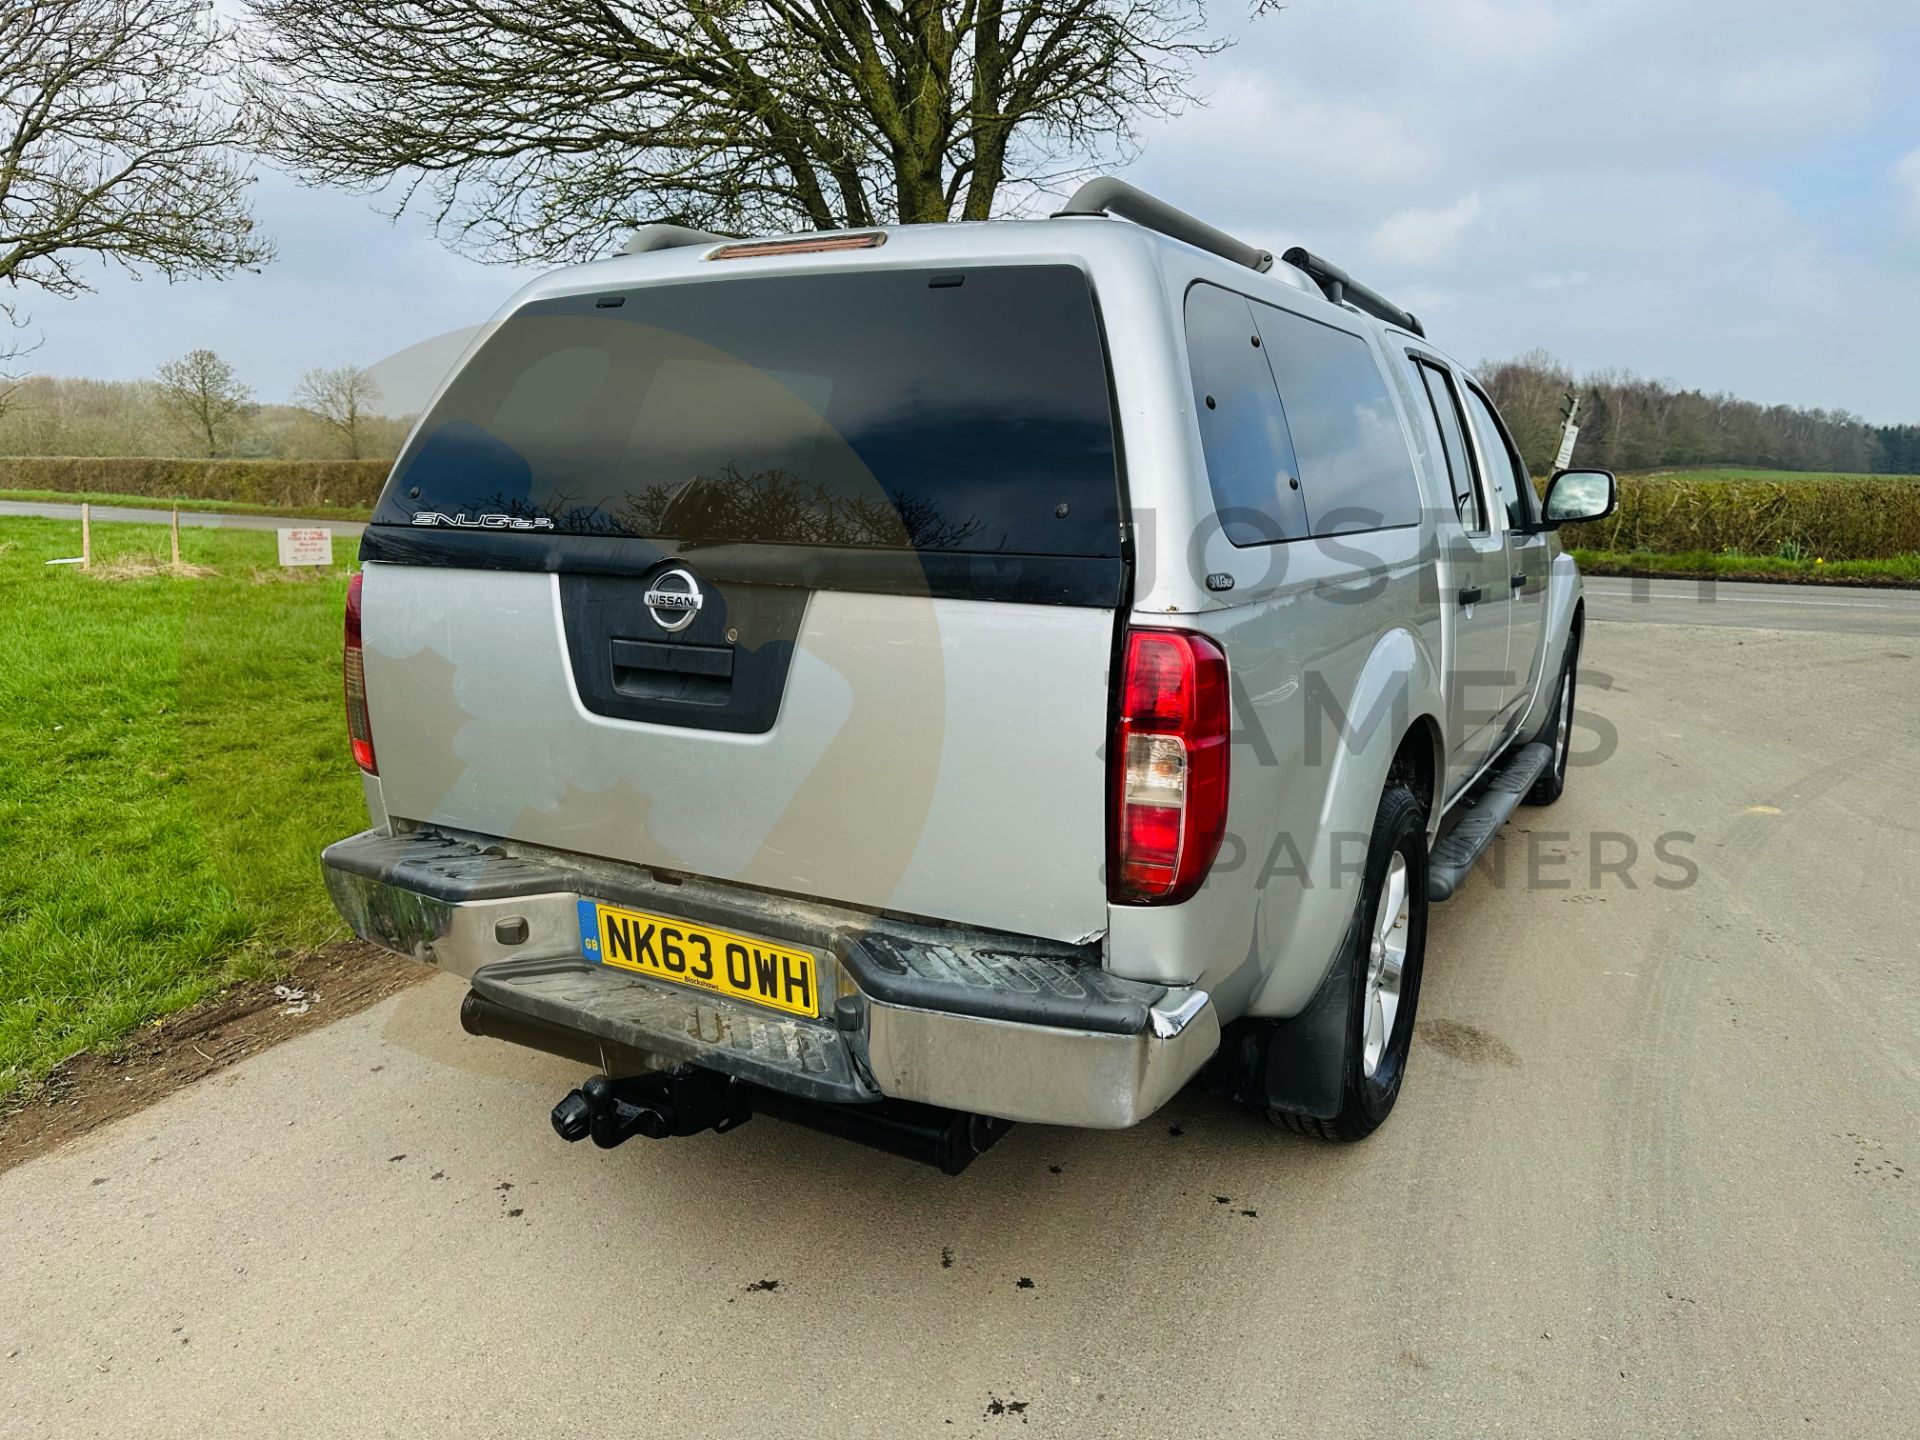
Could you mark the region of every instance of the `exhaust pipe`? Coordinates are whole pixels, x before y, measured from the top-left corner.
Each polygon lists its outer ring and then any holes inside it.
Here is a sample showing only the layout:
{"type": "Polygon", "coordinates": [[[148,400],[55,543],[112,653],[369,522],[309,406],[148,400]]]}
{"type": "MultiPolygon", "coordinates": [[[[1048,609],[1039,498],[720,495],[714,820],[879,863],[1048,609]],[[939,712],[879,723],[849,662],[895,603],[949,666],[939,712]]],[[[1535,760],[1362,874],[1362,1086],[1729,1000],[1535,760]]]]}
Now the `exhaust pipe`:
{"type": "Polygon", "coordinates": [[[858,1105],[812,1102],[694,1067],[617,1080],[601,1075],[591,1077],[556,1104],[550,1118],[557,1135],[570,1142],[591,1138],[598,1147],[610,1149],[637,1135],[655,1139],[732,1130],[757,1113],[806,1127],[958,1175],[1013,1127],[1010,1121],[893,1099],[858,1105]]]}

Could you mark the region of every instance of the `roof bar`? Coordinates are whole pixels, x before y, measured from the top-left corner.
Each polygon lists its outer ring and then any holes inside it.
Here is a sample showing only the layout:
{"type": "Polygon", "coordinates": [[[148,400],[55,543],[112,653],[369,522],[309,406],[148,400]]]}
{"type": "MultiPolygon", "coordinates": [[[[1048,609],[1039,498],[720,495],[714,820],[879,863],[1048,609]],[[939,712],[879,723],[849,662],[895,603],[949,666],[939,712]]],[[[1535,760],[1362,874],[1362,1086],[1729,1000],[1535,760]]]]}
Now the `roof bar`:
{"type": "Polygon", "coordinates": [[[639,254],[663,249],[712,244],[737,238],[670,223],[655,223],[643,226],[634,232],[622,248],[622,254],[639,254]]]}
{"type": "Polygon", "coordinates": [[[1300,247],[1294,247],[1284,253],[1282,260],[1307,274],[1334,304],[1350,303],[1356,308],[1384,322],[1398,326],[1424,338],[1424,328],[1413,314],[1395,305],[1368,287],[1354,280],[1342,269],[1300,247]]]}
{"type": "Polygon", "coordinates": [[[1272,254],[1237,239],[1183,211],[1116,178],[1099,177],[1082,184],[1055,217],[1116,215],[1259,272],[1269,271],[1274,261],[1272,254]]]}

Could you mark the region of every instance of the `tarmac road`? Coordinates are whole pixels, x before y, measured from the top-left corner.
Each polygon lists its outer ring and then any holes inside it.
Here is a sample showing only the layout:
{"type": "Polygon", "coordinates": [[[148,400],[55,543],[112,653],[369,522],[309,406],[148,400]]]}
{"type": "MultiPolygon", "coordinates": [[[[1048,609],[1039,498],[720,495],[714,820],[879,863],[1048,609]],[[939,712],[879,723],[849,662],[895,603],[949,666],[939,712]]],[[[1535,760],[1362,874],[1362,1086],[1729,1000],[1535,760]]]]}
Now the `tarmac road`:
{"type": "Polygon", "coordinates": [[[1522,811],[1504,837],[1505,872],[1481,875],[1433,915],[1419,1044],[1400,1109],[1372,1141],[1342,1150],[1289,1137],[1215,1100],[1185,1095],[1156,1121],[1119,1135],[1020,1128],[958,1180],[762,1119],[733,1134],[599,1152],[555,1140],[544,1113],[581,1070],[459,1033],[459,984],[440,979],[239,1066],[0,1178],[0,1435],[910,1436],[935,1435],[1887,1436],[1920,1434],[1920,885],[1920,595],[1764,589],[1766,604],[1624,599],[1597,581],[1582,685],[1584,765],[1555,809],[1522,811]]]}
{"type": "MultiPolygon", "coordinates": [[[[184,510],[179,513],[180,525],[191,528],[215,528],[271,531],[283,527],[326,528],[341,536],[358,538],[366,525],[354,521],[184,510]]],[[[0,518],[13,516],[70,520],[76,523],[81,519],[81,505],[62,502],[0,501],[0,518]]],[[[95,523],[124,522],[166,525],[173,515],[170,508],[92,505],[92,519],[95,523]]]]}

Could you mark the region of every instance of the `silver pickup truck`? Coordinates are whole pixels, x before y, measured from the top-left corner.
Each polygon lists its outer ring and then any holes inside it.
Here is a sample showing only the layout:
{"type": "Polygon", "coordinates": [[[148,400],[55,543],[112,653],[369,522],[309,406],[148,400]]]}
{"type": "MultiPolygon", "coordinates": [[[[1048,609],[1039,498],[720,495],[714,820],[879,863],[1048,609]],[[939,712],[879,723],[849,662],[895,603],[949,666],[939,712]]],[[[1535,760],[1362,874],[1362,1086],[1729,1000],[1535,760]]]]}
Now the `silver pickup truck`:
{"type": "Polygon", "coordinates": [[[365,535],[346,617],[346,716],[373,823],[323,855],[333,900],[360,936],[466,979],[465,1028],[578,1060],[596,1072],[554,1108],[556,1130],[606,1146],[778,1117],[958,1171],[1014,1122],[1125,1128],[1198,1081],[1302,1132],[1357,1140],[1386,1118],[1406,1075],[1431,903],[1449,897],[1519,802],[1551,803],[1564,785],[1583,614],[1580,578],[1552,531],[1612,509],[1610,474],[1561,471],[1540,499],[1488,396],[1405,312],[1304,249],[1275,258],[1117,181],[1099,180],[1050,220],[904,227],[744,241],[656,225],[613,258],[556,272],[524,288],[479,335],[406,444],[365,535]]]}

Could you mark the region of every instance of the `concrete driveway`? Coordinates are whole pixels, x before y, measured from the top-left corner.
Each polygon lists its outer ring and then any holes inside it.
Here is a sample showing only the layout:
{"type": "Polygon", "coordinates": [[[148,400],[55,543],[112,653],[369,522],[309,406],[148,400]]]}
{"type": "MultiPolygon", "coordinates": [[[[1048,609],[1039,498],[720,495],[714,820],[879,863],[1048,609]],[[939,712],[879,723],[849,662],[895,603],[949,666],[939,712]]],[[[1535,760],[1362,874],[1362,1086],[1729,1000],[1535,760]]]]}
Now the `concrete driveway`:
{"type": "Polygon", "coordinates": [[[581,1070],[459,1033],[459,984],[440,979],[239,1066],[0,1179],[0,1435],[897,1436],[1007,1433],[1091,1436],[1910,1435],[1920,1431],[1920,884],[1920,596],[1724,587],[1710,607],[1661,581],[1641,600],[1596,581],[1584,676],[1585,747],[1610,753],[1575,772],[1559,807],[1521,812],[1503,842],[1504,865],[1434,912],[1419,1044],[1400,1109],[1365,1145],[1340,1150],[1286,1136],[1214,1099],[1183,1097],[1153,1123],[1116,1135],[1020,1128],[958,1181],[765,1119],[732,1135],[598,1152],[554,1139],[544,1113],[581,1070]]]}

